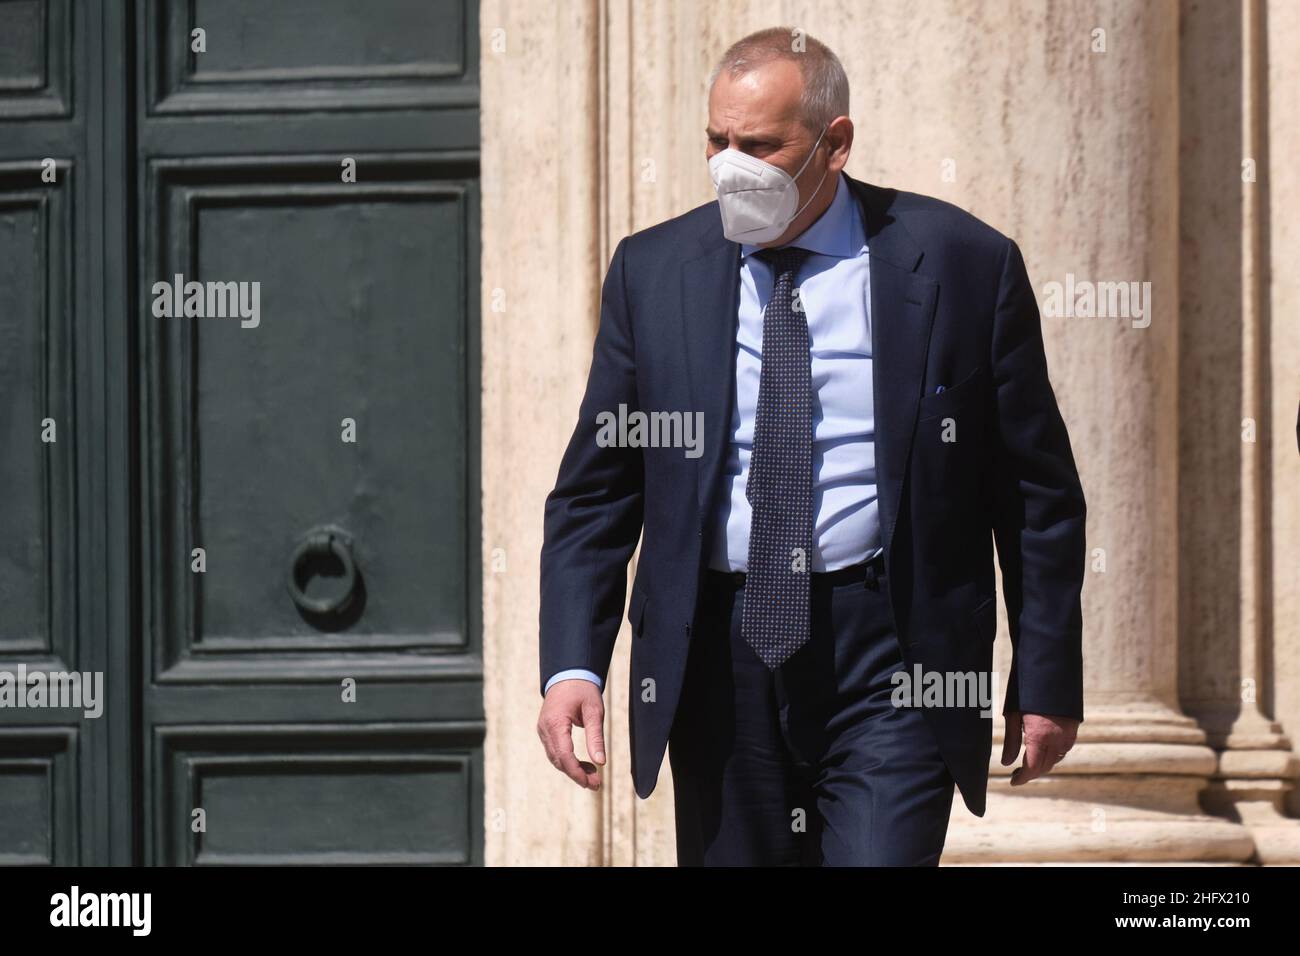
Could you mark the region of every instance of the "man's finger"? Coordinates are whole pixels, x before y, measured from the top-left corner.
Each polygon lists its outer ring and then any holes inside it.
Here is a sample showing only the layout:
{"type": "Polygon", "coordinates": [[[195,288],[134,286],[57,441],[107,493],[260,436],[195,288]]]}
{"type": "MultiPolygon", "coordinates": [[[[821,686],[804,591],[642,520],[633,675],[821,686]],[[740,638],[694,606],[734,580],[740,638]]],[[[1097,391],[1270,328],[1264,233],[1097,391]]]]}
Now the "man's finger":
{"type": "Polygon", "coordinates": [[[598,789],[599,779],[594,765],[581,763],[574,753],[571,733],[572,723],[566,719],[560,719],[548,727],[546,742],[546,751],[553,765],[580,786],[589,789],[598,789]]]}
{"type": "Polygon", "coordinates": [[[1004,745],[1001,760],[1002,766],[1009,766],[1014,763],[1020,751],[1022,737],[1021,718],[1019,712],[1008,712],[1005,716],[1004,745]]]}
{"type": "Polygon", "coordinates": [[[582,725],[585,731],[587,750],[590,757],[599,765],[604,765],[606,761],[604,749],[603,724],[603,705],[598,695],[587,698],[582,705],[582,725]]]}
{"type": "Polygon", "coordinates": [[[587,789],[598,790],[600,782],[596,767],[589,762],[579,761],[571,750],[559,755],[559,768],[571,779],[579,785],[587,789]]]}
{"type": "Polygon", "coordinates": [[[1010,785],[1017,786],[1022,785],[1046,773],[1049,768],[1050,760],[1050,749],[1053,745],[1049,739],[1030,737],[1026,744],[1024,764],[1013,772],[1010,785]]]}
{"type": "Polygon", "coordinates": [[[1062,742],[1058,739],[1049,739],[1044,746],[1044,755],[1046,763],[1044,774],[1050,773],[1064,757],[1069,749],[1069,745],[1062,742]]]}

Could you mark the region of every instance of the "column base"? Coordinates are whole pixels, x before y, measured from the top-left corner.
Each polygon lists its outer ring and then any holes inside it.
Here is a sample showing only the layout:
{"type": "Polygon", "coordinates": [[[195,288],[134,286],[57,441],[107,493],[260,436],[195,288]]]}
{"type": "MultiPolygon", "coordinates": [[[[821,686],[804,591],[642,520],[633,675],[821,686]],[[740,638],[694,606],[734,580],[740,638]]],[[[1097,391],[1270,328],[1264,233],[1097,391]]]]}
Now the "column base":
{"type": "Polygon", "coordinates": [[[1251,833],[1254,841],[1256,862],[1262,865],[1300,865],[1300,820],[1287,817],[1284,809],[1288,795],[1292,792],[1300,761],[1290,749],[1229,749],[1219,754],[1219,771],[1201,794],[1201,805],[1208,812],[1239,823],[1251,833]]]}
{"type": "Polygon", "coordinates": [[[1117,708],[1081,724],[1079,742],[1051,775],[1014,788],[1009,783],[1012,767],[1000,766],[1001,733],[995,739],[986,815],[977,818],[955,799],[942,864],[1181,864],[1236,865],[1256,862],[1256,839],[1242,822],[1205,813],[1199,798],[1217,771],[1218,760],[1193,720],[1162,707],[1117,708]]]}

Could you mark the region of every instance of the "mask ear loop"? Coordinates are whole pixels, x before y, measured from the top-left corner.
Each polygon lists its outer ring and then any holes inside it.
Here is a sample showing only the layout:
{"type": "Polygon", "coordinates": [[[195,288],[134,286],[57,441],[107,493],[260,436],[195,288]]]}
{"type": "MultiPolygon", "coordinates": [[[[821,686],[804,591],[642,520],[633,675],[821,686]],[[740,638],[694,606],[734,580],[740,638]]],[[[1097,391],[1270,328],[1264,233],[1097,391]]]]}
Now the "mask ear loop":
{"type": "Polygon", "coordinates": [[[823,138],[825,133],[829,128],[829,123],[820,133],[804,163],[794,175],[792,179],[797,181],[815,154],[818,147],[823,138]]]}
{"type": "MultiPolygon", "coordinates": [[[[807,207],[815,197],[825,179],[826,174],[830,169],[827,167],[817,185],[807,201],[791,216],[786,225],[788,228],[789,223],[794,221],[807,207]]],[[[811,160],[825,133],[828,129],[830,125],[827,125],[820,134],[804,164],[791,180],[796,181],[811,160]]]]}

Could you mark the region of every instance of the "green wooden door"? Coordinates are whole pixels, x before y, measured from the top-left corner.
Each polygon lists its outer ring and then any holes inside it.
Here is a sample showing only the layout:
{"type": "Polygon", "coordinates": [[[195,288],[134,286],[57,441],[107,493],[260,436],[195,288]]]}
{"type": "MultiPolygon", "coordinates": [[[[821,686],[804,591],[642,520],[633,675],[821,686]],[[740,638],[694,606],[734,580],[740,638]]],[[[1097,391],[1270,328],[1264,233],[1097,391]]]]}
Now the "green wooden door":
{"type": "Polygon", "coordinates": [[[0,625],[0,664],[104,672],[106,705],[99,719],[67,711],[0,709],[0,861],[164,864],[482,862],[482,704],[477,493],[478,98],[476,5],[425,0],[142,0],[136,3],[0,0],[0,375],[7,441],[0,541],[0,598],[14,609],[0,625]],[[55,156],[58,184],[41,183],[40,159],[55,156]],[[42,441],[42,422],[58,421],[58,442],[42,441]]]}

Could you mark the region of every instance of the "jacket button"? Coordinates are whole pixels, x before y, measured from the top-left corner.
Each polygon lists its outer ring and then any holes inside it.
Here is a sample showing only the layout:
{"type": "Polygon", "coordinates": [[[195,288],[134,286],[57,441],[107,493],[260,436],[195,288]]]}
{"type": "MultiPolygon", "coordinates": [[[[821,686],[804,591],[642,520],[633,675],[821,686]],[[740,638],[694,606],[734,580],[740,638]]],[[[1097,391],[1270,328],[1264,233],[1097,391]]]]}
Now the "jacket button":
{"type": "Polygon", "coordinates": [[[691,626],[689,622],[687,622],[684,627],[684,630],[687,635],[689,635],[691,631],[691,626]]]}

